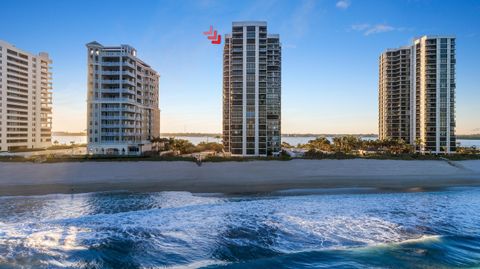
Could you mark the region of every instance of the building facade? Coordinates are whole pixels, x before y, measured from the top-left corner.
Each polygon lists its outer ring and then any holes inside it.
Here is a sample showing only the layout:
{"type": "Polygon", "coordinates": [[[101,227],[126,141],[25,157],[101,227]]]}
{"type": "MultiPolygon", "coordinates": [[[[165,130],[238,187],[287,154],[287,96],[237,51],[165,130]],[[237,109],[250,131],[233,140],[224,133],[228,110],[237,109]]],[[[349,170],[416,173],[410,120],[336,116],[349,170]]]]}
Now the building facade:
{"type": "Polygon", "coordinates": [[[380,55],[379,84],[379,139],[387,139],[387,138],[399,140],[401,139],[407,142],[411,141],[410,132],[410,102],[411,80],[411,69],[410,65],[411,47],[405,47],[403,48],[388,50],[380,55]]]}
{"type": "Polygon", "coordinates": [[[47,53],[42,52],[37,55],[26,52],[17,48],[11,44],[0,40],[0,151],[10,151],[22,149],[43,148],[51,146],[52,112],[52,76],[50,68],[52,62],[47,53]]]}
{"type": "Polygon", "coordinates": [[[412,46],[395,50],[389,50],[380,56],[379,103],[379,135],[381,139],[389,138],[402,139],[417,147],[421,152],[442,153],[451,153],[456,151],[455,120],[455,97],[456,81],[455,76],[456,64],[455,37],[449,36],[424,36],[414,40],[412,46]],[[406,129],[408,119],[409,123],[409,134],[404,136],[406,129]],[[408,106],[404,105],[408,100],[408,106]],[[406,89],[410,90],[408,95],[406,89]]]}
{"type": "Polygon", "coordinates": [[[232,22],[232,33],[225,36],[225,41],[223,57],[223,141],[225,150],[235,156],[272,156],[279,155],[281,151],[281,46],[279,35],[267,34],[267,22],[232,22]]]}
{"type": "Polygon", "coordinates": [[[151,139],[160,136],[159,84],[159,74],[147,64],[138,58],[136,50],[132,47],[127,45],[115,46],[103,46],[95,41],[87,44],[88,71],[87,118],[87,128],[88,152],[92,154],[138,155],[151,149],[151,139]]]}

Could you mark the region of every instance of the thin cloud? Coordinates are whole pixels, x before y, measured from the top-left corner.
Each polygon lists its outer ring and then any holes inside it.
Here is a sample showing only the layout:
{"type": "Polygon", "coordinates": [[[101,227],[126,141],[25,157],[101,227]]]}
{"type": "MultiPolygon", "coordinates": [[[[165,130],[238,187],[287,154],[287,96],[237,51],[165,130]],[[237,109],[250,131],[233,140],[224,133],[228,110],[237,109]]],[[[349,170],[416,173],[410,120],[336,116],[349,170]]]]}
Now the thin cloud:
{"type": "Polygon", "coordinates": [[[382,33],[393,31],[395,30],[395,28],[391,26],[383,24],[379,24],[372,27],[363,33],[368,36],[369,35],[373,34],[382,33]]]}
{"type": "Polygon", "coordinates": [[[340,9],[345,9],[349,8],[351,4],[349,0],[341,0],[336,3],[336,7],[340,9]]]}
{"type": "Polygon", "coordinates": [[[351,26],[351,30],[361,32],[366,36],[372,35],[375,34],[384,33],[394,31],[402,31],[406,29],[407,28],[401,27],[394,27],[390,25],[386,24],[378,24],[374,25],[366,24],[357,24],[351,26]]]}
{"type": "Polygon", "coordinates": [[[359,31],[363,31],[371,27],[370,26],[369,24],[358,24],[356,25],[352,25],[351,28],[352,30],[359,31]]]}
{"type": "Polygon", "coordinates": [[[297,37],[301,37],[305,35],[308,31],[310,23],[312,18],[312,14],[315,9],[315,0],[304,0],[301,5],[298,6],[294,11],[291,18],[291,23],[292,31],[297,37]]]}

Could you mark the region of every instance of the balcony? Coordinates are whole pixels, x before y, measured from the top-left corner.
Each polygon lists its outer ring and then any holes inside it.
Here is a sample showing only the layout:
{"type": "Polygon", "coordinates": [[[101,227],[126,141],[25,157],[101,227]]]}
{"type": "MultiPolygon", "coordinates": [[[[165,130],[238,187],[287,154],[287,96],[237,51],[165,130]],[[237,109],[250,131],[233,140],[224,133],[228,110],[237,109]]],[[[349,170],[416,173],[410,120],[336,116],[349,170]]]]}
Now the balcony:
{"type": "Polygon", "coordinates": [[[123,108],[122,106],[122,111],[134,113],[140,112],[141,111],[135,108],[137,107],[132,107],[124,106],[123,108]]]}
{"type": "Polygon", "coordinates": [[[123,67],[124,66],[128,66],[132,68],[136,68],[136,65],[127,61],[126,61],[122,62],[123,67]]]}
{"type": "Polygon", "coordinates": [[[103,93],[112,93],[117,94],[122,93],[126,93],[134,95],[136,94],[136,91],[131,89],[125,88],[105,88],[100,90],[103,93]]]}
{"type": "Polygon", "coordinates": [[[121,82],[121,80],[109,80],[103,79],[105,80],[101,80],[99,81],[103,84],[120,84],[121,82]]]}
{"type": "Polygon", "coordinates": [[[119,75],[122,73],[119,71],[102,71],[101,73],[104,75],[119,75]]]}
{"type": "Polygon", "coordinates": [[[120,66],[121,62],[117,61],[119,62],[101,62],[101,65],[106,66],[120,66]]]}
{"type": "Polygon", "coordinates": [[[119,136],[122,134],[119,132],[101,132],[101,135],[104,136],[119,136]]]}
{"type": "Polygon", "coordinates": [[[142,127],[137,124],[121,123],[113,123],[111,124],[103,123],[101,124],[102,128],[130,128],[128,129],[136,128],[140,128],[142,127]]]}
{"type": "Polygon", "coordinates": [[[95,100],[98,101],[106,103],[134,103],[136,102],[135,99],[129,98],[115,97],[111,97],[113,98],[99,98],[95,100]]]}
{"type": "Polygon", "coordinates": [[[125,80],[121,80],[121,83],[124,84],[130,85],[132,86],[136,86],[136,85],[135,81],[129,80],[123,79],[125,80]]]}
{"type": "Polygon", "coordinates": [[[107,116],[103,116],[102,114],[101,119],[104,120],[139,120],[143,119],[141,117],[137,117],[134,115],[121,115],[107,116]]]}
{"type": "Polygon", "coordinates": [[[135,132],[130,132],[132,133],[128,132],[124,132],[123,134],[122,132],[122,136],[132,136],[130,137],[135,136],[142,136],[146,134],[135,132]]]}
{"type": "Polygon", "coordinates": [[[120,107],[101,107],[100,109],[101,111],[110,112],[117,112],[124,111],[124,109],[120,107]]]}

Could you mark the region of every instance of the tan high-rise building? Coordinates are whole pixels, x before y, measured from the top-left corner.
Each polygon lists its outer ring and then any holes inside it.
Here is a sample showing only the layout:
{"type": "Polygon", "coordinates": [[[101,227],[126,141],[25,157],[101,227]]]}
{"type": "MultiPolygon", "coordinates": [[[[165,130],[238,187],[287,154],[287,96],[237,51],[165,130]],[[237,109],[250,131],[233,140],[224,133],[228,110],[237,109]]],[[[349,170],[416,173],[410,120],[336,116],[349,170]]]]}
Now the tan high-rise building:
{"type": "Polygon", "coordinates": [[[137,155],[149,150],[153,138],[160,136],[159,84],[159,74],[147,64],[137,57],[137,51],[132,47],[127,45],[115,46],[104,46],[96,42],[87,43],[88,77],[87,112],[88,116],[87,129],[88,153],[95,154],[137,155]]]}
{"type": "Polygon", "coordinates": [[[379,103],[379,135],[380,139],[390,138],[395,139],[402,139],[417,147],[421,152],[442,153],[450,153],[456,151],[455,122],[455,91],[456,87],[455,72],[456,61],[455,54],[455,37],[449,36],[424,36],[414,40],[413,45],[395,50],[389,50],[383,53],[380,58],[379,103]]]}
{"type": "Polygon", "coordinates": [[[17,48],[13,45],[0,40],[0,151],[10,151],[20,149],[45,148],[51,145],[52,111],[52,88],[50,66],[52,62],[47,53],[42,52],[37,55],[27,52],[17,48]]]}

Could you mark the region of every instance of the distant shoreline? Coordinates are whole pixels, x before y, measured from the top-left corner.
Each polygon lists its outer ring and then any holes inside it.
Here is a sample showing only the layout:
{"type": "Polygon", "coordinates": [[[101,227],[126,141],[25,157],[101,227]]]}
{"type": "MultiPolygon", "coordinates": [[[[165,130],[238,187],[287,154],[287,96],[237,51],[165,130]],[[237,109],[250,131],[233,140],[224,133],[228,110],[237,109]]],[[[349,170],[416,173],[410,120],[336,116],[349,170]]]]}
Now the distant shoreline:
{"type": "Polygon", "coordinates": [[[424,161],[374,160],[355,159],[351,160],[293,160],[288,162],[276,161],[261,161],[206,163],[199,166],[192,162],[175,161],[174,162],[79,162],[38,164],[34,163],[12,163],[0,162],[0,196],[25,195],[37,195],[63,193],[78,193],[119,190],[144,192],[159,191],[186,191],[194,193],[223,193],[227,194],[246,193],[261,193],[300,189],[367,188],[373,188],[385,191],[414,190],[424,190],[453,187],[480,186],[480,160],[450,162],[440,161],[424,161]]]}
{"type": "MultiPolygon", "coordinates": [[[[347,136],[349,135],[359,137],[369,137],[376,138],[379,136],[375,134],[297,134],[294,133],[290,134],[282,134],[282,137],[334,137],[347,136]]],[[[160,136],[163,137],[204,137],[221,138],[221,133],[161,133],[160,136]]],[[[53,132],[52,135],[57,136],[85,136],[88,134],[79,132],[79,133],[75,132],[69,133],[71,132],[53,132]]],[[[457,135],[457,139],[468,140],[480,140],[480,134],[473,134],[469,135],[457,135]]]]}
{"type": "Polygon", "coordinates": [[[52,132],[52,136],[87,136],[87,133],[83,132],[52,132]]]}

